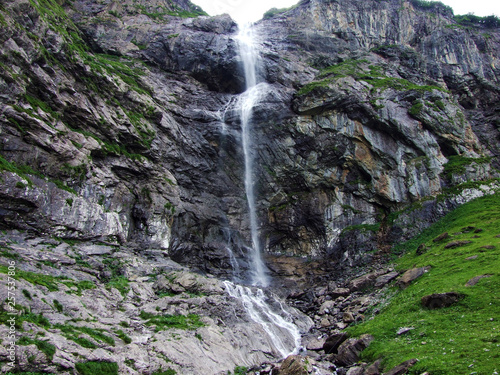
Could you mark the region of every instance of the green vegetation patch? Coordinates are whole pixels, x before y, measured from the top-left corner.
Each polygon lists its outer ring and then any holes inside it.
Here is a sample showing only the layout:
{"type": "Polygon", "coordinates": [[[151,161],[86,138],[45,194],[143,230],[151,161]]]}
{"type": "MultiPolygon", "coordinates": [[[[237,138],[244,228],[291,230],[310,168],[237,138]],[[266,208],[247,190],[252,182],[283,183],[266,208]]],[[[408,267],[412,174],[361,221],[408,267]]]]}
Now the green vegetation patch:
{"type": "Polygon", "coordinates": [[[379,231],[381,223],[376,223],[374,224],[361,224],[348,226],[343,229],[341,233],[341,237],[347,234],[348,232],[353,231],[361,231],[362,233],[369,232],[375,232],[379,231]]]}
{"type": "Polygon", "coordinates": [[[11,172],[16,174],[26,180],[27,180],[29,186],[32,186],[33,184],[28,175],[32,175],[54,183],[57,187],[61,189],[69,192],[76,195],[77,193],[73,188],[69,187],[63,182],[59,180],[49,178],[27,165],[19,165],[13,162],[8,161],[0,154],[0,171],[3,170],[11,172]]]}
{"type": "MultiPolygon", "coordinates": [[[[19,331],[23,331],[22,324],[25,321],[33,323],[39,326],[44,328],[48,328],[51,326],[49,320],[41,314],[36,314],[31,312],[29,308],[20,305],[16,305],[15,309],[17,313],[15,321],[15,326],[19,331]]],[[[10,314],[12,311],[8,310],[4,310],[4,306],[0,306],[0,323],[5,325],[10,326],[9,319],[13,318],[10,314]]]]}
{"type": "MultiPolygon", "coordinates": [[[[76,281],[72,280],[67,277],[63,276],[56,276],[42,274],[26,271],[20,270],[16,270],[16,274],[12,277],[16,279],[24,279],[32,284],[44,286],[50,291],[58,291],[60,283],[65,285],[70,288],[76,288],[75,294],[81,295],[82,290],[92,289],[95,288],[95,284],[93,282],[85,280],[83,281],[76,281]]],[[[8,274],[8,267],[0,265],[0,273],[8,274]]]]}
{"type": "Polygon", "coordinates": [[[263,14],[263,19],[268,19],[272,18],[277,15],[280,14],[284,13],[297,7],[299,5],[298,4],[290,7],[284,8],[279,8],[274,7],[270,9],[263,14]]]}
{"type": "Polygon", "coordinates": [[[469,27],[474,26],[481,26],[487,28],[496,28],[500,27],[500,18],[494,15],[486,16],[484,17],[478,16],[470,13],[466,15],[461,15],[453,16],[458,25],[469,27]]]}
{"type": "Polygon", "coordinates": [[[127,295],[130,290],[130,287],[129,282],[127,278],[123,276],[116,276],[111,279],[106,285],[107,289],[112,287],[117,289],[122,295],[124,297],[127,295]]]}
{"type": "Polygon", "coordinates": [[[410,3],[414,6],[422,9],[438,11],[442,10],[442,11],[450,13],[454,13],[453,12],[452,8],[439,1],[416,0],[415,0],[410,0],[410,3]]]}
{"type": "Polygon", "coordinates": [[[88,348],[96,348],[96,345],[92,342],[80,336],[80,332],[86,334],[94,339],[94,340],[114,346],[115,342],[113,338],[105,334],[106,330],[102,329],[96,329],[84,326],[76,326],[68,324],[55,324],[53,328],[59,329],[64,336],[69,339],[77,343],[83,347],[88,348]]]}
{"type": "Polygon", "coordinates": [[[29,345],[33,344],[37,346],[37,348],[45,354],[49,360],[52,360],[54,355],[56,351],[56,347],[52,344],[47,341],[44,340],[32,339],[28,337],[24,336],[19,339],[16,343],[20,345],[29,345]]]}
{"type": "Polygon", "coordinates": [[[130,344],[132,341],[132,339],[122,330],[116,330],[115,332],[119,338],[123,340],[126,344],[130,344]]]}
{"type": "Polygon", "coordinates": [[[114,362],[106,362],[90,361],[82,362],[75,365],[76,371],[77,369],[78,374],[83,375],[118,375],[118,364],[114,362]]]}
{"type": "Polygon", "coordinates": [[[369,83],[372,87],[372,91],[378,90],[382,91],[390,88],[395,90],[404,91],[414,90],[421,92],[436,90],[446,92],[446,90],[438,86],[432,85],[419,85],[402,78],[391,77],[387,76],[382,66],[376,65],[365,66],[370,62],[365,59],[351,59],[321,70],[317,78],[324,78],[311,82],[303,86],[296,94],[303,95],[308,93],[315,89],[329,86],[329,84],[340,78],[350,76],[359,81],[363,81],[369,83]]]}
{"type": "Polygon", "coordinates": [[[200,319],[200,316],[195,314],[181,315],[158,315],[141,311],[140,317],[148,322],[144,323],[148,326],[155,325],[155,331],[158,332],[167,329],[174,328],[186,330],[194,330],[205,325],[200,319]]]}
{"type": "Polygon", "coordinates": [[[416,267],[432,266],[430,271],[412,283],[408,288],[401,290],[394,288],[389,293],[394,295],[385,307],[380,307],[381,312],[373,318],[348,329],[350,335],[357,336],[366,333],[372,334],[376,339],[362,354],[362,361],[373,361],[382,357],[385,370],[389,369],[408,359],[417,358],[419,362],[410,370],[410,374],[420,374],[426,371],[432,374],[491,374],[498,370],[500,359],[500,322],[497,315],[500,310],[500,248],[498,236],[500,232],[500,193],[477,199],[461,206],[416,237],[394,248],[395,253],[407,252],[396,261],[399,272],[416,267]],[[420,299],[428,294],[454,292],[464,295],[463,299],[449,307],[433,310],[422,307],[420,299]],[[488,275],[473,286],[465,286],[473,277],[488,275]],[[451,237],[437,243],[432,241],[446,231],[451,237]],[[418,256],[416,250],[422,243],[428,248],[424,254],[418,256]],[[403,327],[413,327],[410,331],[402,336],[396,332],[403,327]],[[457,248],[453,246],[452,242],[461,243],[457,248]]]}
{"type": "Polygon", "coordinates": [[[176,371],[170,368],[169,368],[165,370],[161,369],[151,374],[153,375],[176,375],[177,373],[176,371]]]}
{"type": "Polygon", "coordinates": [[[448,162],[442,167],[444,168],[442,173],[448,178],[450,178],[455,174],[461,174],[465,173],[466,167],[474,163],[477,164],[486,164],[490,162],[492,158],[490,157],[472,158],[466,157],[459,155],[453,155],[448,157],[448,162]]]}

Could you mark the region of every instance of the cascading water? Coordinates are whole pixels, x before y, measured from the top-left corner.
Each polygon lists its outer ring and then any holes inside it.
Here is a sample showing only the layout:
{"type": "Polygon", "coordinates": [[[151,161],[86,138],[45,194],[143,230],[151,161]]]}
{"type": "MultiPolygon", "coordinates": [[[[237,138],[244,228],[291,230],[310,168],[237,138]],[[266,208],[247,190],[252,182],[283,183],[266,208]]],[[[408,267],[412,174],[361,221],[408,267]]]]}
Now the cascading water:
{"type": "MultiPolygon", "coordinates": [[[[259,55],[253,41],[252,31],[250,25],[241,26],[237,39],[240,54],[244,68],[246,84],[246,91],[241,94],[237,103],[241,124],[241,132],[245,171],[244,178],[245,192],[248,204],[248,212],[250,224],[252,247],[248,249],[250,276],[249,281],[252,287],[237,285],[229,281],[224,282],[229,296],[239,299],[252,320],[263,328],[267,335],[269,343],[277,356],[285,357],[290,354],[298,352],[300,347],[301,335],[299,329],[292,321],[292,315],[286,311],[284,304],[274,300],[274,309],[268,302],[269,298],[261,288],[269,287],[270,281],[269,276],[261,255],[261,250],[254,184],[255,184],[252,147],[253,147],[251,133],[252,116],[255,107],[269,88],[265,82],[258,83],[257,72],[259,55]]],[[[228,251],[233,269],[235,283],[239,281],[240,268],[229,246],[228,251]]]]}
{"type": "Polygon", "coordinates": [[[240,116],[242,132],[242,143],[244,155],[245,173],[244,179],[245,191],[247,199],[250,222],[252,245],[251,258],[252,284],[258,286],[265,287],[269,285],[269,280],[264,263],[261,256],[261,251],[254,187],[252,145],[250,130],[253,109],[265,90],[266,84],[257,84],[257,70],[258,54],[253,42],[252,30],[249,24],[245,24],[240,30],[237,39],[245,73],[246,90],[240,97],[240,116]]]}
{"type": "Polygon", "coordinates": [[[284,308],[282,304],[279,305],[279,309],[273,310],[267,302],[267,297],[261,289],[252,290],[250,287],[238,285],[228,281],[224,281],[226,290],[231,297],[236,298],[241,301],[245,309],[253,321],[261,325],[269,339],[270,345],[276,349],[279,355],[283,358],[298,351],[301,341],[301,335],[297,326],[291,322],[292,317],[284,308]]]}

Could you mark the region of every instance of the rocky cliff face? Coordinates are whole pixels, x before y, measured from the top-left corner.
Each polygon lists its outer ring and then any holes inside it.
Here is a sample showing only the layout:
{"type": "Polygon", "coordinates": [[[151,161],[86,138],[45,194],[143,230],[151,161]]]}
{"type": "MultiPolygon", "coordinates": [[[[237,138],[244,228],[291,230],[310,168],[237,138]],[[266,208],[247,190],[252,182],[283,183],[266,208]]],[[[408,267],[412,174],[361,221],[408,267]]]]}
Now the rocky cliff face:
{"type": "MultiPolygon", "coordinates": [[[[1,223],[4,228],[14,228],[70,239],[97,239],[141,247],[165,249],[174,260],[221,275],[231,269],[228,246],[238,255],[244,253],[249,240],[245,195],[242,182],[243,164],[238,116],[234,109],[244,85],[235,39],[236,25],[228,16],[206,17],[194,5],[184,2],[78,1],[70,2],[11,0],[2,5],[1,55],[2,141],[1,223]]],[[[457,204],[482,192],[480,182],[498,177],[499,101],[499,29],[457,25],[447,7],[419,8],[417,2],[395,1],[339,1],[304,1],[291,10],[255,25],[262,61],[261,79],[268,83],[268,91],[254,111],[255,163],[261,232],[267,253],[321,257],[354,265],[366,258],[366,250],[385,250],[393,242],[408,236],[457,204]]]]}
{"type": "MultiPolygon", "coordinates": [[[[0,228],[6,232],[1,244],[2,274],[10,259],[16,259],[23,304],[34,314],[21,325],[32,335],[24,340],[23,363],[29,370],[71,371],[81,358],[119,362],[120,370],[146,374],[168,367],[206,374],[207,365],[225,373],[238,365],[252,365],[277,357],[260,338],[261,332],[245,320],[242,307],[228,298],[219,279],[192,275],[172,260],[197,271],[227,278],[236,269],[246,272],[245,255],[251,242],[244,183],[244,164],[238,103],[245,82],[236,40],[237,26],[228,16],[208,17],[187,1],[5,0],[0,6],[0,228]],[[204,325],[181,335],[181,342],[168,347],[155,342],[170,339],[147,324],[155,313],[184,315],[198,312],[204,325]],[[54,360],[45,360],[37,332],[58,345],[54,360]],[[191,352],[212,353],[211,362],[196,363],[191,352]],[[125,344],[115,349],[99,332],[125,344]],[[236,333],[248,337],[235,348],[236,333]],[[123,341],[132,334],[133,351],[123,341]],[[91,354],[81,342],[96,346],[91,354]],[[43,312],[49,320],[38,320],[43,312]]],[[[265,88],[252,117],[255,189],[263,249],[276,286],[308,288],[312,279],[321,280],[329,289],[292,293],[297,298],[332,305],[331,323],[340,317],[349,302],[332,304],[328,298],[347,297],[356,291],[323,282],[335,279],[340,268],[366,264],[403,239],[409,237],[464,201],[498,190],[500,102],[500,30],[479,24],[465,27],[442,5],[427,7],[417,1],[310,0],[253,26],[261,60],[259,75],[265,88]]],[[[313,308],[306,303],[303,310],[314,315],[313,308]]]]}

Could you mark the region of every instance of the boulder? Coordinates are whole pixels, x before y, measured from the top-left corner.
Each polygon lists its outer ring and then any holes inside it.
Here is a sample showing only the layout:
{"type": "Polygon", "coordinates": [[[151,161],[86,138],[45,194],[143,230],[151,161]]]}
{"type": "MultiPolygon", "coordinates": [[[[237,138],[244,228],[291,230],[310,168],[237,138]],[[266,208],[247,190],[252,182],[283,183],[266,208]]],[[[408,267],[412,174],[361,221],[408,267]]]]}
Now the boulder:
{"type": "Polygon", "coordinates": [[[379,375],[380,373],[380,366],[382,361],[381,360],[377,360],[372,364],[368,366],[365,370],[364,375],[379,375]]]}
{"type": "Polygon", "coordinates": [[[363,289],[365,289],[373,284],[376,279],[376,278],[381,274],[377,272],[373,272],[364,275],[355,279],[351,280],[349,284],[349,288],[351,291],[355,291],[363,289]]]}
{"type": "Polygon", "coordinates": [[[348,338],[348,334],[344,332],[339,332],[331,335],[326,339],[323,346],[323,350],[324,350],[326,354],[335,353],[336,353],[339,346],[348,338]]]}
{"type": "Polygon", "coordinates": [[[412,367],[419,360],[415,359],[411,359],[404,362],[385,373],[383,374],[386,375],[401,375],[406,374],[410,367],[412,367]]]}
{"type": "Polygon", "coordinates": [[[356,367],[352,367],[348,370],[346,375],[364,375],[365,373],[365,371],[363,367],[359,366],[354,366],[356,367]]]}
{"type": "Polygon", "coordinates": [[[350,293],[350,289],[346,288],[334,288],[330,293],[331,296],[332,294],[332,297],[344,296],[348,296],[350,293]]]}
{"type": "Polygon", "coordinates": [[[308,372],[306,368],[305,362],[305,358],[301,356],[297,355],[291,355],[286,358],[281,365],[279,370],[278,375],[308,375],[308,372]]]}
{"type": "Polygon", "coordinates": [[[464,240],[460,240],[462,241],[453,241],[445,245],[444,248],[447,249],[454,248],[466,245],[472,243],[472,241],[464,240]]]}
{"type": "Polygon", "coordinates": [[[398,283],[401,287],[405,288],[412,282],[416,279],[420,277],[426,272],[431,269],[429,268],[431,267],[421,267],[419,268],[415,268],[408,270],[399,278],[398,283]]]}
{"type": "Polygon", "coordinates": [[[349,312],[344,312],[342,318],[343,322],[346,323],[351,323],[355,321],[355,317],[354,317],[353,313],[349,312]]]}
{"type": "Polygon", "coordinates": [[[464,297],[463,295],[455,292],[450,292],[446,293],[440,293],[424,296],[421,300],[421,304],[425,307],[431,309],[437,309],[441,308],[448,307],[454,304],[464,297]]]}
{"type": "Polygon", "coordinates": [[[433,242],[439,242],[445,239],[451,238],[450,237],[450,235],[446,232],[444,233],[443,233],[437,237],[433,239],[433,242]]]}
{"type": "Polygon", "coordinates": [[[331,312],[335,305],[335,302],[333,301],[325,301],[320,307],[318,314],[323,315],[328,313],[331,312]]]}
{"type": "Polygon", "coordinates": [[[338,354],[335,359],[335,364],[342,366],[351,366],[359,361],[359,356],[362,351],[367,348],[369,344],[374,340],[373,336],[366,334],[358,338],[354,338],[348,339],[341,344],[338,349],[338,354]]]}
{"type": "Polygon", "coordinates": [[[379,288],[385,285],[394,279],[399,275],[399,273],[395,271],[385,274],[380,276],[376,278],[375,283],[375,287],[378,288],[379,288]]]}
{"type": "Polygon", "coordinates": [[[481,275],[474,277],[468,281],[465,285],[468,286],[473,286],[477,284],[481,279],[490,277],[493,275],[484,274],[486,275],[481,275]]]}
{"type": "Polygon", "coordinates": [[[305,344],[306,349],[316,351],[323,350],[326,340],[326,338],[320,338],[312,337],[308,339],[307,340],[305,344]]]}

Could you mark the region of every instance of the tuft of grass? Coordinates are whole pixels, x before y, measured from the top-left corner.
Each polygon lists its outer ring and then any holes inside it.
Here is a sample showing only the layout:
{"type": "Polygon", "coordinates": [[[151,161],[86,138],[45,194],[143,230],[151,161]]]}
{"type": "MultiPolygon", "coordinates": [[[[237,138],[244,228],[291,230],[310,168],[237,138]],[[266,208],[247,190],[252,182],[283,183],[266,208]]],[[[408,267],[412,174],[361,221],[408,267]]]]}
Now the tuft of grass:
{"type": "Polygon", "coordinates": [[[169,368],[165,370],[161,369],[157,371],[156,371],[151,375],[176,375],[177,373],[176,371],[170,368],[169,368]]]}
{"type": "Polygon", "coordinates": [[[103,333],[106,330],[100,329],[96,329],[88,327],[82,326],[76,326],[68,324],[55,324],[53,328],[59,329],[65,337],[77,343],[83,347],[88,348],[96,348],[95,344],[88,340],[79,336],[81,332],[82,333],[86,334],[94,339],[94,340],[114,346],[115,342],[113,338],[103,333]]]}
{"type": "Polygon", "coordinates": [[[63,306],[59,301],[54,299],[53,301],[55,309],[59,312],[62,312],[64,308],[63,307],[63,306]]]}
{"type": "Polygon", "coordinates": [[[498,236],[500,232],[500,192],[471,201],[459,207],[416,237],[394,248],[395,253],[405,252],[396,262],[399,271],[417,267],[431,266],[431,270],[403,290],[394,289],[388,292],[394,295],[378,315],[369,320],[349,328],[348,332],[354,336],[370,332],[376,339],[362,354],[362,361],[372,361],[383,357],[383,367],[387,370],[408,359],[417,358],[419,362],[410,370],[410,374],[420,374],[427,371],[432,374],[462,374],[474,372],[478,374],[493,374],[500,364],[500,323],[498,319],[500,308],[500,248],[498,236]],[[446,292],[456,292],[466,296],[454,305],[443,309],[429,310],[421,306],[421,298],[427,295],[446,292]],[[479,275],[492,275],[482,279],[475,286],[466,286],[467,281],[479,275]],[[431,241],[444,232],[452,234],[449,239],[438,242],[431,241]],[[455,248],[445,248],[452,241],[471,241],[455,248]],[[415,327],[403,336],[396,335],[400,327],[415,327]],[[418,255],[416,250],[421,243],[429,248],[424,254],[418,255]]]}
{"type": "Polygon", "coordinates": [[[372,91],[378,90],[383,91],[389,88],[400,91],[408,91],[413,90],[419,92],[423,92],[436,90],[445,92],[448,91],[438,86],[430,85],[419,85],[402,78],[390,77],[386,75],[382,66],[373,65],[365,66],[370,62],[365,59],[350,59],[340,63],[326,68],[321,71],[318,76],[319,80],[313,81],[305,85],[297,91],[297,95],[305,95],[316,89],[326,88],[337,79],[343,77],[350,76],[357,80],[366,82],[372,86],[372,91]]]}
{"type": "Polygon", "coordinates": [[[34,339],[24,336],[17,341],[17,344],[22,345],[29,345],[33,344],[37,346],[38,349],[44,353],[49,360],[52,360],[54,355],[56,351],[56,347],[52,344],[47,341],[43,340],[34,339]]]}
{"type": "Polygon", "coordinates": [[[78,374],[83,375],[118,375],[118,366],[116,362],[106,362],[90,361],[82,362],[75,365],[76,371],[77,369],[78,374]]]}
{"type": "MultiPolygon", "coordinates": [[[[80,295],[83,290],[95,288],[95,284],[90,281],[85,280],[81,281],[75,281],[68,278],[69,277],[62,276],[54,277],[56,276],[42,274],[26,271],[20,270],[16,270],[16,274],[12,277],[16,279],[24,279],[32,284],[39,285],[46,287],[50,291],[59,291],[59,283],[63,284],[70,288],[77,288],[75,294],[80,295]]],[[[8,267],[0,265],[0,273],[8,274],[8,267]]]]}
{"type": "MultiPolygon", "coordinates": [[[[27,321],[33,323],[41,327],[45,328],[49,328],[51,325],[48,319],[41,314],[37,314],[33,313],[26,307],[20,305],[16,305],[14,310],[17,310],[17,314],[15,322],[15,326],[19,331],[23,331],[22,322],[27,321]]],[[[5,325],[10,326],[9,319],[13,318],[12,317],[11,313],[15,311],[9,309],[5,311],[5,307],[0,305],[0,323],[5,325]]]]}
{"type": "Polygon", "coordinates": [[[141,311],[139,316],[146,321],[145,325],[149,326],[154,325],[155,327],[155,331],[158,332],[167,329],[174,328],[186,330],[194,330],[205,325],[200,319],[199,315],[193,314],[188,314],[187,316],[181,315],[158,315],[141,311]]]}
{"type": "Polygon", "coordinates": [[[451,178],[455,174],[462,174],[466,171],[466,166],[473,164],[473,163],[478,164],[485,164],[490,162],[492,158],[490,157],[472,158],[466,157],[459,155],[453,155],[448,157],[448,161],[443,167],[443,173],[447,178],[451,178]]]}
{"type": "Polygon", "coordinates": [[[111,288],[112,287],[117,289],[122,295],[124,297],[127,295],[130,290],[130,287],[129,282],[127,278],[123,276],[116,276],[109,281],[106,286],[107,288],[111,288]]]}
{"type": "Polygon", "coordinates": [[[132,339],[122,330],[118,330],[115,332],[119,338],[123,340],[126,344],[130,344],[132,341],[132,339]]]}

